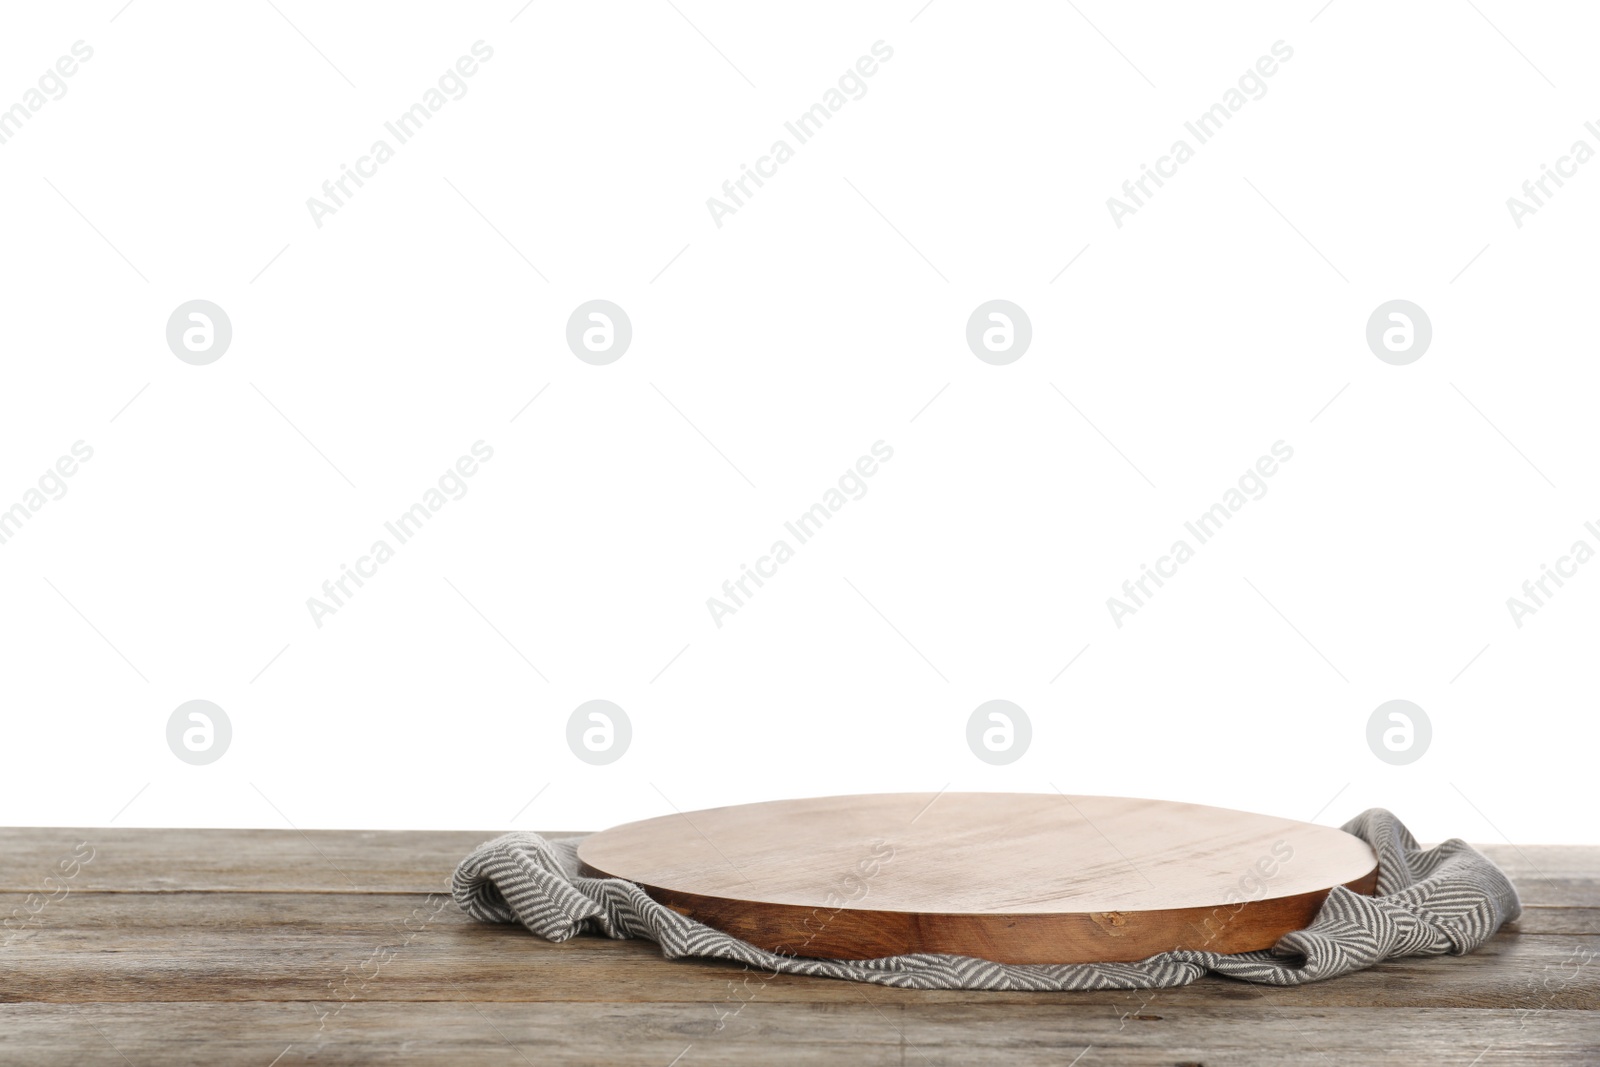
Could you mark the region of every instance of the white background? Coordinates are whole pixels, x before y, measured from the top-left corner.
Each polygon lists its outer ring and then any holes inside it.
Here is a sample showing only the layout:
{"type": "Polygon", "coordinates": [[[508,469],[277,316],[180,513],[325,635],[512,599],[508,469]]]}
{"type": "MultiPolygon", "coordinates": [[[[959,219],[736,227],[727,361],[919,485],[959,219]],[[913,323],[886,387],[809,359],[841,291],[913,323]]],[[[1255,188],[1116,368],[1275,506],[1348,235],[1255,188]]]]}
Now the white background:
{"type": "Polygon", "coordinates": [[[1593,313],[1600,162],[1587,166],[1519,230],[1504,203],[1600,118],[1595,14],[1579,5],[1313,3],[1212,5],[738,4],[708,1],[354,6],[109,2],[8,7],[0,40],[0,106],[12,105],[79,39],[95,55],[0,151],[4,388],[0,395],[0,507],[10,507],[79,439],[95,457],[0,550],[1,821],[11,824],[585,829],[714,804],[849,791],[1027,790],[1171,797],[1332,823],[1384,805],[1428,839],[1595,842],[1593,657],[1600,565],[1584,569],[1519,630],[1505,603],[1598,520],[1593,313]],[[1119,630],[1105,604],[1280,439],[1295,455],[1227,528],[1119,630]],[[495,458],[320,630],[305,604],[480,439],[495,458]],[[895,458],[719,630],[705,604],[880,439],[895,458]],[[1294,58],[1120,230],[1105,204],[1282,39],[1294,58]],[[480,39],[494,58],[320,230],[305,206],[480,39]],[[705,205],[881,39],[894,58],[721,229],[705,205]],[[1394,297],[1416,301],[1433,320],[1433,347],[1409,367],[1380,363],[1363,339],[1368,314],[1394,297]],[[633,746],[609,767],[580,763],[564,742],[568,714],[593,697],[617,701],[632,718],[633,746]],[[968,714],[993,697],[1016,701],[1033,720],[1032,748],[1006,768],[982,764],[965,746],[968,714]],[[592,297],[625,307],[635,339],[612,366],[580,363],[564,344],[567,316],[592,297]],[[980,363],[964,343],[967,316],[992,297],[1027,309],[1033,346],[1009,367],[980,363]],[[168,314],[195,297],[226,308],[235,338],[216,364],[190,367],[166,348],[168,314]],[[198,697],[227,709],[232,747],[209,767],[180,763],[164,740],[172,709],[198,697]],[[1419,762],[1390,767],[1367,750],[1367,716],[1394,697],[1426,709],[1434,741],[1419,762]]]}

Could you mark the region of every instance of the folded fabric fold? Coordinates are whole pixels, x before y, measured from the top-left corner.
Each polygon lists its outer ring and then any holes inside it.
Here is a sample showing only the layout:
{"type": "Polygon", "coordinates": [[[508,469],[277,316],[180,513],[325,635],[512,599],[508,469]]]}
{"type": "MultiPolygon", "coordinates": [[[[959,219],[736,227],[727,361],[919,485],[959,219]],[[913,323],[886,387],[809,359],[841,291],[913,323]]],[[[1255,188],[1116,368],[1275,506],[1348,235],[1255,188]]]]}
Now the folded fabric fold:
{"type": "Polygon", "coordinates": [[[454,901],[469,915],[484,922],[517,923],[550,941],[564,941],[580,933],[656,941],[667,958],[698,957],[735,961],[769,972],[828,977],[909,988],[1035,991],[1158,988],[1186,985],[1208,972],[1258,983],[1288,986],[1327,979],[1405,956],[1462,955],[1477,948],[1522,910],[1515,888],[1495,863],[1458,838],[1424,851],[1394,814],[1371,808],[1342,827],[1371,845],[1379,860],[1377,895],[1371,897],[1334,887],[1310,927],[1284,935],[1271,949],[1237,954],[1186,950],[1163,953],[1134,963],[1011,965],[960,956],[921,954],[852,961],[787,956],[764,950],[668,909],[631,882],[580,877],[577,847],[582,837],[549,840],[530,832],[510,832],[481,845],[460,863],[453,876],[454,901]]]}

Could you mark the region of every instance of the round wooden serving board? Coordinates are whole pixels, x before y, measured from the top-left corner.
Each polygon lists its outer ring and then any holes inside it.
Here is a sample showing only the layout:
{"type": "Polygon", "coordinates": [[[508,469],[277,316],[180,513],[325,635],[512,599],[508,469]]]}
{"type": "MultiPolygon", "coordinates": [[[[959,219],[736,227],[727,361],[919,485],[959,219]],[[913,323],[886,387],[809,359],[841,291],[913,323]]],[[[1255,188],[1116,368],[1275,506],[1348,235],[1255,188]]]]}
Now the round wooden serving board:
{"type": "Polygon", "coordinates": [[[945,793],[842,796],[768,802],[671,815],[616,827],[584,839],[577,850],[586,875],[631,880],[668,907],[766,949],[802,956],[858,960],[925,951],[1028,964],[1133,961],[1176,948],[1230,953],[1268,948],[1282,935],[1308,925],[1331,888],[1339,884],[1370,895],[1377,881],[1376,858],[1367,843],[1338,829],[1208,806],[1126,798],[1051,794],[945,793]]]}

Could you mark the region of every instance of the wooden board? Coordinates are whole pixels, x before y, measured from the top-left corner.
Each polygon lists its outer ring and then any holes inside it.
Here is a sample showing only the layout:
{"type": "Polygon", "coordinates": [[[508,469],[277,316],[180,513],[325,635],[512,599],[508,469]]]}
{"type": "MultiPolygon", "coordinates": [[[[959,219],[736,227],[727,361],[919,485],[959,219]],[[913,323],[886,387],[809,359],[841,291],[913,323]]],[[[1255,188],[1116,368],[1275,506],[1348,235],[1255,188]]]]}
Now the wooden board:
{"type": "Polygon", "coordinates": [[[455,862],[498,831],[354,831],[0,828],[0,916],[22,909],[32,919],[0,948],[0,1067],[357,1064],[666,1067],[835,1064],[1026,1066],[1048,1063],[1103,1067],[1185,1063],[1325,1067],[1331,1062],[1406,1067],[1422,1063],[1600,1064],[1600,847],[1479,845],[1514,878],[1526,908],[1523,917],[1471,955],[1400,960],[1331,981],[1277,989],[1210,977],[1174,990],[1034,993],[896,989],[782,975],[703,960],[664,960],[653,943],[582,936],[557,945],[515,928],[471,922],[443,898],[455,862]],[[40,907],[43,880],[84,841],[95,856],[40,907]]]}
{"type": "Polygon", "coordinates": [[[589,874],[627,879],[678,911],[772,951],[825,958],[862,959],[917,952],[948,953],[1011,963],[1131,962],[1177,948],[1233,953],[1270,947],[1284,934],[1307,925],[1333,885],[1371,894],[1376,886],[1376,857],[1364,842],[1337,829],[1207,806],[1130,798],[998,793],[860,795],[766,802],[663,816],[603,831],[581,842],[579,856],[589,874]]]}

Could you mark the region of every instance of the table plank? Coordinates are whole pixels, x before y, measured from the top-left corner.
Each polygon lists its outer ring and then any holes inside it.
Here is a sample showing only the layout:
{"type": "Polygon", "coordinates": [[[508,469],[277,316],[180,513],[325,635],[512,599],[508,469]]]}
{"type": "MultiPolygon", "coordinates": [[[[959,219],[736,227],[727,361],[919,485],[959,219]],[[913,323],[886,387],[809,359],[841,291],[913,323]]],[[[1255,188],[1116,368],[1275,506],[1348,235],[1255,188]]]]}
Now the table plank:
{"type": "Polygon", "coordinates": [[[75,889],[109,892],[159,892],[189,890],[220,892],[282,891],[321,892],[428,892],[447,888],[455,865],[478,845],[499,835],[497,831],[424,831],[27,828],[0,828],[0,891],[35,892],[63,859],[77,853],[92,856],[71,881],[75,889]]]}
{"type": "Polygon", "coordinates": [[[783,1065],[1065,1065],[1081,1054],[1084,1067],[1163,1064],[1318,1065],[1353,1063],[1402,1066],[1468,1062],[1488,1050],[1481,1063],[1585,1064],[1600,1061],[1600,1036],[1591,1019],[1567,1011],[1527,1017],[1513,1011],[1335,1008],[1295,1014],[1258,1006],[1171,1006],[1128,1022],[1098,1007],[1054,1004],[891,1005],[859,998],[853,1003],[820,1005],[755,1002],[721,1019],[698,1005],[603,1003],[585,1005],[359,1004],[334,1019],[321,1019],[300,1006],[267,1004],[0,1005],[0,1063],[112,1065],[245,1063],[259,1065],[390,1063],[452,1067],[459,1064],[624,1064],[645,1067],[770,1064],[783,1065]]]}

